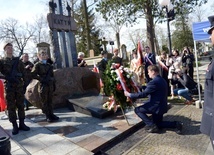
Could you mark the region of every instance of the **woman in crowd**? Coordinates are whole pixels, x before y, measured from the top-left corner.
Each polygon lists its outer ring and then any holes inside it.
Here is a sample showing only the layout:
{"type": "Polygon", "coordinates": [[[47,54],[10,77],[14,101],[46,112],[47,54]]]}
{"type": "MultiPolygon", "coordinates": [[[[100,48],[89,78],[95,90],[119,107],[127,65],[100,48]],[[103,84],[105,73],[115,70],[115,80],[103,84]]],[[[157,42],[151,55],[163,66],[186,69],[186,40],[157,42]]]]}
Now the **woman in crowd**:
{"type": "Polygon", "coordinates": [[[194,63],[195,59],[193,54],[188,47],[184,47],[184,49],[182,55],[182,64],[183,68],[186,68],[188,76],[189,75],[193,80],[194,67],[194,63]]]}
{"type": "Polygon", "coordinates": [[[79,67],[86,67],[87,65],[87,64],[83,58],[84,58],[85,54],[83,52],[79,52],[78,55],[78,60],[77,58],[78,66],[79,67]]]}
{"type": "Polygon", "coordinates": [[[173,55],[167,55],[166,64],[168,67],[169,65],[168,79],[170,80],[171,90],[171,97],[173,100],[174,96],[173,90],[175,89],[175,85],[173,83],[173,73],[174,73],[176,69],[181,69],[182,60],[178,50],[174,50],[173,53],[173,55]]]}

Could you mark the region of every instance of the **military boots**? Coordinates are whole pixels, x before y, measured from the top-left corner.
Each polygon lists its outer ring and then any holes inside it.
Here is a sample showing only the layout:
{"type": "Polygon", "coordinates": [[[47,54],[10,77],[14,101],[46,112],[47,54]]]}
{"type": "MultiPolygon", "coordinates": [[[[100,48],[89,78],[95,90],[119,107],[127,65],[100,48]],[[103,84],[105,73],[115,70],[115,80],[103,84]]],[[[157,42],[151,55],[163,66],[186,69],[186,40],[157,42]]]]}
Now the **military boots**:
{"type": "Polygon", "coordinates": [[[49,115],[46,115],[46,118],[47,122],[54,122],[60,119],[59,118],[59,117],[55,115],[53,113],[49,115]]]}
{"type": "Polygon", "coordinates": [[[19,122],[19,130],[28,131],[31,129],[29,127],[25,125],[24,120],[25,119],[20,119],[19,122]]]}
{"type": "Polygon", "coordinates": [[[12,122],[13,127],[12,132],[13,135],[15,135],[19,133],[19,131],[18,126],[16,121],[12,122]]]}

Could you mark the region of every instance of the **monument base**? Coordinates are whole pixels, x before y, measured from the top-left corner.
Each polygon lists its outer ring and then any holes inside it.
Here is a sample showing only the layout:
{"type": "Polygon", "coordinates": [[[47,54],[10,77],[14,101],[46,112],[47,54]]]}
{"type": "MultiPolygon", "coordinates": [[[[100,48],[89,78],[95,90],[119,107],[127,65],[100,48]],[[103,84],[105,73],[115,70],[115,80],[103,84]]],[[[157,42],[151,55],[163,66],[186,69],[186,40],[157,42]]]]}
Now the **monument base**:
{"type": "Polygon", "coordinates": [[[86,114],[94,117],[101,118],[101,119],[109,116],[115,113],[112,111],[108,111],[108,110],[103,108],[103,104],[108,100],[108,97],[106,96],[90,94],[86,94],[84,95],[75,95],[71,96],[68,100],[68,106],[71,110],[86,114]]]}

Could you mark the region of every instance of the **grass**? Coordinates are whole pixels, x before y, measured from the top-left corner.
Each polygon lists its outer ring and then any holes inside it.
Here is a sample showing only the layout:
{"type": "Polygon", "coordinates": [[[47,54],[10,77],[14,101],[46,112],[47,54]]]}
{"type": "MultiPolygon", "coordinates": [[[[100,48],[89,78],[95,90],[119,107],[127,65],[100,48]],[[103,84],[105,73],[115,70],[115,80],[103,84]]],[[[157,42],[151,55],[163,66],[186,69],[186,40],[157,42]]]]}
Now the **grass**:
{"type": "Polygon", "coordinates": [[[170,98],[172,97],[168,97],[168,102],[173,103],[184,103],[185,101],[185,99],[181,98],[183,99],[180,99],[176,97],[173,99],[170,98]]]}

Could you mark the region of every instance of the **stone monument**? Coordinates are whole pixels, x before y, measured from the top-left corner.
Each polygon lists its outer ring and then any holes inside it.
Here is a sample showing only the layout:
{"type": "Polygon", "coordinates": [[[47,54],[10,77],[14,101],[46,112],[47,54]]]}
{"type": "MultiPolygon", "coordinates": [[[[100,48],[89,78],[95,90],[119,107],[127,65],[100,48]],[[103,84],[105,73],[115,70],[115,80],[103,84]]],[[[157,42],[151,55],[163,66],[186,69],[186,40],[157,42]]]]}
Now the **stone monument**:
{"type": "MultiPolygon", "coordinates": [[[[75,39],[73,32],[77,29],[76,24],[74,20],[71,16],[71,9],[67,2],[67,8],[68,15],[66,16],[62,14],[62,4],[61,0],[59,0],[55,3],[56,0],[50,0],[49,4],[50,12],[47,16],[48,23],[50,28],[51,42],[49,49],[49,44],[45,43],[41,43],[37,45],[38,48],[47,50],[49,56],[54,62],[55,71],[54,69],[54,75],[56,82],[56,90],[53,95],[53,107],[55,108],[68,106],[72,110],[78,111],[79,109],[85,109],[79,111],[88,114],[101,118],[107,116],[108,111],[103,109],[102,105],[105,99],[99,96],[100,90],[100,78],[98,73],[92,72],[89,68],[85,67],[77,67],[77,55],[75,39]],[[56,14],[56,9],[58,14],[56,14]]],[[[30,103],[39,108],[41,108],[41,100],[38,93],[38,85],[39,81],[35,80],[31,80],[33,81],[28,85],[25,96],[30,102],[30,103]]]]}

